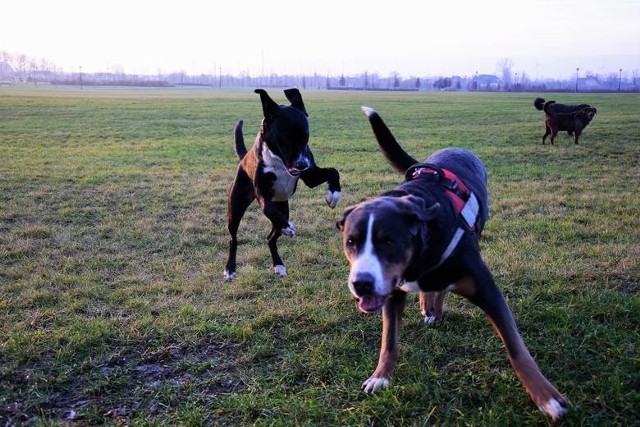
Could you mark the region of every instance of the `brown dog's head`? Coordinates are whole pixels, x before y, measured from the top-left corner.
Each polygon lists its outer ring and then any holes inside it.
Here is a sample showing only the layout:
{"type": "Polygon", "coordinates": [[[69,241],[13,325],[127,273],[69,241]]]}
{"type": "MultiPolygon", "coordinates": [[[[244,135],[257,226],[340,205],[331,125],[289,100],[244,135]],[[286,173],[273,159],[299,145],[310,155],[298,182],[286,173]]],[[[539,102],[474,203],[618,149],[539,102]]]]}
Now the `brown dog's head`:
{"type": "Polygon", "coordinates": [[[348,208],[336,225],[343,234],[343,250],[351,266],[348,281],[349,291],[357,301],[358,308],[363,312],[373,312],[379,310],[396,287],[402,285],[404,273],[417,251],[422,251],[428,243],[427,222],[434,219],[440,207],[437,203],[427,209],[423,200],[410,194],[400,197],[383,196],[348,208]]]}
{"type": "Polygon", "coordinates": [[[597,109],[593,107],[586,107],[581,110],[580,111],[581,114],[585,116],[588,120],[589,121],[591,121],[597,113],[597,109]]]}

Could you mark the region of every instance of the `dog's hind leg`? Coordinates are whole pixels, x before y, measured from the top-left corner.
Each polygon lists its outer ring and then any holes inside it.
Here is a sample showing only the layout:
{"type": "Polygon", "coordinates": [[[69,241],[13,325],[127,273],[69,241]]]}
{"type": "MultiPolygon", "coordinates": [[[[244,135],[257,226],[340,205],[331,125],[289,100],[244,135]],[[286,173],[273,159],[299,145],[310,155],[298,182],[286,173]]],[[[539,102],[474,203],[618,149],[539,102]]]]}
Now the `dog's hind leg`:
{"type": "Polygon", "coordinates": [[[566,413],[566,400],[558,390],[545,378],[526,346],[519,332],[512,314],[502,294],[495,284],[492,276],[488,268],[479,257],[474,265],[478,267],[474,277],[466,277],[457,282],[453,291],[467,298],[485,312],[496,333],[500,337],[507,349],[509,360],[521,382],[534,402],[540,410],[554,420],[558,419],[566,413]]]}
{"type": "Polygon", "coordinates": [[[581,131],[579,127],[577,127],[574,133],[574,143],[575,145],[579,145],[579,138],[581,134],[581,131]]]}
{"type": "Polygon", "coordinates": [[[267,238],[268,246],[271,254],[273,265],[274,271],[278,276],[282,277],[286,276],[287,271],[280,256],[278,252],[277,245],[277,240],[282,234],[280,229],[274,226],[269,234],[267,238]]]}
{"type": "Polygon", "coordinates": [[[242,218],[248,207],[254,199],[254,194],[248,177],[242,169],[239,169],[235,179],[231,185],[228,196],[227,226],[230,234],[229,249],[229,253],[224,272],[225,280],[231,281],[235,278],[236,272],[236,256],[238,243],[237,238],[237,232],[242,218]]]}
{"type": "Polygon", "coordinates": [[[545,132],[543,136],[542,137],[542,145],[544,145],[547,137],[548,136],[552,133],[551,132],[550,127],[547,125],[545,125],[545,132]]]}
{"type": "Polygon", "coordinates": [[[286,276],[287,272],[286,268],[278,252],[277,243],[278,239],[283,233],[290,236],[294,236],[296,231],[295,227],[288,221],[289,215],[289,209],[288,202],[271,202],[269,207],[278,211],[287,225],[285,228],[280,227],[274,223],[272,229],[267,238],[268,245],[272,259],[273,267],[276,274],[282,277],[286,276]]]}
{"type": "Polygon", "coordinates": [[[425,324],[432,324],[443,317],[443,308],[446,291],[442,291],[440,292],[420,292],[419,299],[419,304],[422,316],[423,315],[425,324]]]}

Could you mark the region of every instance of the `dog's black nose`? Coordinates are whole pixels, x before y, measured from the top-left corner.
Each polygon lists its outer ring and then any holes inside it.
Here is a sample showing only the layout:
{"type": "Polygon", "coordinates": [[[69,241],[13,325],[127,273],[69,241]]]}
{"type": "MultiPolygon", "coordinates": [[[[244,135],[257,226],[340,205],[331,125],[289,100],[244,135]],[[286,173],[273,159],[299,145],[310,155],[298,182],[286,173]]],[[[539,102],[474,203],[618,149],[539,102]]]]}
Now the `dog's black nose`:
{"type": "Polygon", "coordinates": [[[366,273],[358,274],[352,284],[355,291],[358,296],[367,296],[373,294],[374,286],[375,281],[373,275],[366,273]]]}

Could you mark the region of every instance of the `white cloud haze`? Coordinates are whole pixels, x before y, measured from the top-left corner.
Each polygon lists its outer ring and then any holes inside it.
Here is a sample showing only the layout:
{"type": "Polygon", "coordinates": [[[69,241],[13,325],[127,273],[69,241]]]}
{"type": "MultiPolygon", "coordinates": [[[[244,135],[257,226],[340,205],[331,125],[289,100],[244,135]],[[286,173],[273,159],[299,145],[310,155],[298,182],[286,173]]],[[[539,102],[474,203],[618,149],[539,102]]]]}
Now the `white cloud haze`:
{"type": "Polygon", "coordinates": [[[225,73],[257,75],[276,73],[357,74],[367,71],[385,76],[394,71],[407,76],[495,73],[498,58],[511,58],[514,72],[524,71],[531,77],[568,77],[579,67],[582,71],[603,74],[640,70],[640,0],[528,0],[516,2],[503,0],[431,2],[400,0],[389,2],[334,0],[307,2],[288,0],[229,2],[184,0],[180,2],[121,0],[98,2],[67,0],[9,1],[2,6],[0,22],[0,50],[46,59],[67,71],[77,70],[81,66],[86,72],[123,70],[128,73],[154,74],[181,71],[209,74],[220,69],[225,73]]]}

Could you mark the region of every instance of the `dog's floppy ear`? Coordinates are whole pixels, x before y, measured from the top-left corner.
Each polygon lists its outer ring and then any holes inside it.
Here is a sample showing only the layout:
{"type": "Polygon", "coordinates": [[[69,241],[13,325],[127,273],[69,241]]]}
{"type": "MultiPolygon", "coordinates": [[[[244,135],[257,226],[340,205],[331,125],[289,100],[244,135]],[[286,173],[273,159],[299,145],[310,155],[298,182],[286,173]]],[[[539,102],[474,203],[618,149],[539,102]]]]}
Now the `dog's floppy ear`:
{"type": "Polygon", "coordinates": [[[424,199],[411,195],[407,195],[399,198],[401,202],[408,210],[407,214],[414,216],[417,221],[424,222],[430,221],[436,217],[440,207],[439,203],[435,203],[429,207],[426,207],[424,199]]]}
{"type": "Polygon", "coordinates": [[[302,97],[298,89],[294,88],[284,90],[286,98],[290,101],[292,106],[297,109],[303,112],[307,116],[308,116],[303,102],[302,97]]]}
{"type": "Polygon", "coordinates": [[[411,195],[400,197],[400,204],[405,211],[405,213],[410,221],[410,231],[412,235],[419,236],[420,240],[425,244],[428,240],[428,233],[427,222],[435,219],[440,209],[440,203],[435,203],[427,208],[424,199],[411,195]]]}
{"type": "Polygon", "coordinates": [[[267,122],[273,120],[278,113],[280,109],[279,105],[274,101],[272,100],[264,89],[255,89],[254,92],[260,95],[260,97],[263,109],[264,116],[267,122]]]}
{"type": "Polygon", "coordinates": [[[351,206],[347,208],[346,208],[342,215],[342,216],[336,223],[336,227],[341,233],[344,229],[344,225],[348,216],[357,206],[351,206]]]}

